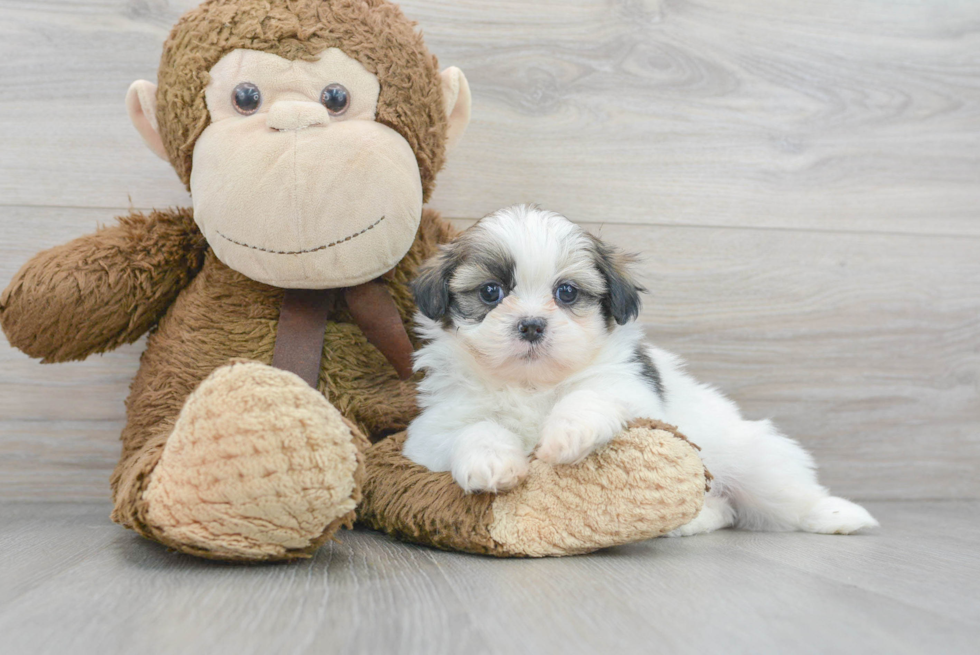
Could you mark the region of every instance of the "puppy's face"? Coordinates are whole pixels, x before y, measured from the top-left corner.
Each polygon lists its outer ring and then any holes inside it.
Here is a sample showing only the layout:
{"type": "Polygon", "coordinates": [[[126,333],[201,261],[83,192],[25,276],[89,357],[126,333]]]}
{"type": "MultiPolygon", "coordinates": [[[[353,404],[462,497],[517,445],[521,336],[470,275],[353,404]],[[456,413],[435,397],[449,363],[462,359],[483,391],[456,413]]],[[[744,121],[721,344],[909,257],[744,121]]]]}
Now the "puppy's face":
{"type": "Polygon", "coordinates": [[[638,287],[625,269],[629,259],[559,215],[524,205],[501,210],[482,219],[423,266],[413,288],[420,313],[442,325],[445,338],[454,339],[477,360],[485,374],[505,381],[535,384],[553,383],[589,365],[615,323],[624,324],[637,316],[640,304],[638,287]]]}

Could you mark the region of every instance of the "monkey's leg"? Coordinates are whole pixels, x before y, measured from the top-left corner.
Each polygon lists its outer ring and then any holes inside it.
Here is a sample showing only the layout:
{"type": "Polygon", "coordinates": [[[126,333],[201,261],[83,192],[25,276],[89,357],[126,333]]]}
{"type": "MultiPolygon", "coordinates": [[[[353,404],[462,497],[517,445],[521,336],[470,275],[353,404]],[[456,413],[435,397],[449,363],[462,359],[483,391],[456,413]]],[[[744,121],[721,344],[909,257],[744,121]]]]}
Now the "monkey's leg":
{"type": "Polygon", "coordinates": [[[371,446],[366,453],[366,477],[359,519],[370,526],[406,540],[445,549],[508,557],[537,557],[579,554],[660,536],[692,520],[702,507],[708,476],[694,446],[671,426],[648,420],[637,420],[611,442],[577,464],[553,466],[534,459],[524,483],[504,494],[466,494],[447,472],[433,473],[401,455],[406,433],[400,433],[371,446]]]}
{"type": "Polygon", "coordinates": [[[209,558],[231,560],[278,560],[308,557],[343,525],[351,525],[360,495],[362,472],[361,451],[368,443],[321,394],[305,384],[298,376],[255,362],[238,362],[218,368],[190,394],[174,421],[164,421],[134,449],[128,449],[113,476],[115,499],[114,520],[179,551],[209,558]]]}

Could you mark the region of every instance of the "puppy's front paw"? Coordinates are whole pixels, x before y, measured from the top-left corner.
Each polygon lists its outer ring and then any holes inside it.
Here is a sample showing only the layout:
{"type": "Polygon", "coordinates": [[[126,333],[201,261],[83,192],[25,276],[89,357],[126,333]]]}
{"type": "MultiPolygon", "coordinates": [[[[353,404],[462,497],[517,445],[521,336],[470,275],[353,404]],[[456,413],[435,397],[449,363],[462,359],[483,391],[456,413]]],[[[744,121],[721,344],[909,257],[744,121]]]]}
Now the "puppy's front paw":
{"type": "Polygon", "coordinates": [[[583,459],[598,447],[612,440],[624,428],[623,409],[614,401],[594,391],[581,390],[569,394],[556,404],[545,421],[536,453],[538,459],[551,464],[574,464],[583,459]]]}
{"type": "Polygon", "coordinates": [[[588,423],[577,419],[573,416],[551,416],[546,422],[542,430],[541,440],[535,452],[537,458],[547,463],[553,464],[571,464],[576,463],[583,459],[595,449],[600,442],[604,440],[596,429],[588,423]]]}
{"type": "Polygon", "coordinates": [[[506,449],[480,448],[464,454],[453,463],[452,474],[455,481],[468,493],[491,492],[498,493],[507,491],[515,487],[526,477],[529,467],[527,457],[518,449],[506,449]]]}

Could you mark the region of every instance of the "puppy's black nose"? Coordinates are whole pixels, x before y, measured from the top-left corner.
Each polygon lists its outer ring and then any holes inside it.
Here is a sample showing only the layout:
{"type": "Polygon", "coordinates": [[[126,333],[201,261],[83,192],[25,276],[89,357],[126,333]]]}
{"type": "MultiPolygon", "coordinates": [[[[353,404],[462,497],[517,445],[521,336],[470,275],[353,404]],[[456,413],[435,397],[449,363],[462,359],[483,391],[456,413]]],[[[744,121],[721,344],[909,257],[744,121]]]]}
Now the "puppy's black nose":
{"type": "Polygon", "coordinates": [[[525,318],[520,321],[518,325],[518,332],[521,339],[532,343],[541,339],[545,331],[546,324],[546,320],[541,318],[525,318]]]}

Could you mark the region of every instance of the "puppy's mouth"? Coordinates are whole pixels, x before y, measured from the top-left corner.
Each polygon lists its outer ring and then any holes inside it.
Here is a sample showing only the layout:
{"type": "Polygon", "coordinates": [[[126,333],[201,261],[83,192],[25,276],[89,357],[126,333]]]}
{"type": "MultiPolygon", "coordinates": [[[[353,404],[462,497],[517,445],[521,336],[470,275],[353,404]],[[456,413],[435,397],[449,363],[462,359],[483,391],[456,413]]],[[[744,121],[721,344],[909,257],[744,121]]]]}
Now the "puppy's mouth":
{"type": "Polygon", "coordinates": [[[542,343],[532,343],[524,345],[524,352],[519,355],[519,358],[525,363],[530,363],[535,362],[546,357],[546,346],[542,343]]]}

